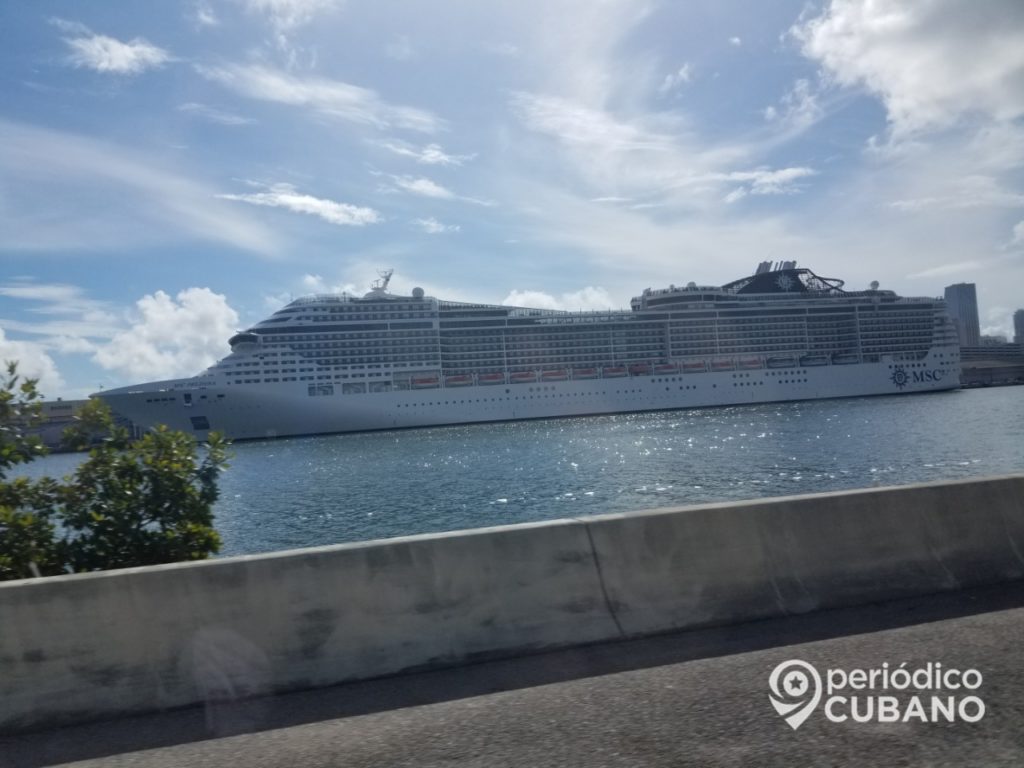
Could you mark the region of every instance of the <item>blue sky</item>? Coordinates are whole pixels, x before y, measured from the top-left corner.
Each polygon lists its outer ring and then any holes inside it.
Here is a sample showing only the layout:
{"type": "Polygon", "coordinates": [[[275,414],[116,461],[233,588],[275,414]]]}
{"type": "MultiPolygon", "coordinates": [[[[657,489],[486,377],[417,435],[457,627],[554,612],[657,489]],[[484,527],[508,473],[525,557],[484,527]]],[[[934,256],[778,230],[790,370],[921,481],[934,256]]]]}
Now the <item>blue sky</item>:
{"type": "Polygon", "coordinates": [[[217,0],[83,3],[38,1],[0,4],[0,358],[19,358],[49,396],[81,396],[102,387],[194,374],[227,352],[226,338],[296,296],[312,292],[367,289],[378,269],[395,268],[394,291],[420,286],[442,298],[574,308],[623,307],[645,287],[687,282],[721,284],[751,273],[760,260],[791,259],[858,289],[874,280],[905,295],[939,295],[950,282],[977,282],[983,329],[1008,333],[1012,311],[1024,305],[1024,8],[1018,0],[896,2],[661,2],[554,0],[359,3],[352,0],[217,0]]]}

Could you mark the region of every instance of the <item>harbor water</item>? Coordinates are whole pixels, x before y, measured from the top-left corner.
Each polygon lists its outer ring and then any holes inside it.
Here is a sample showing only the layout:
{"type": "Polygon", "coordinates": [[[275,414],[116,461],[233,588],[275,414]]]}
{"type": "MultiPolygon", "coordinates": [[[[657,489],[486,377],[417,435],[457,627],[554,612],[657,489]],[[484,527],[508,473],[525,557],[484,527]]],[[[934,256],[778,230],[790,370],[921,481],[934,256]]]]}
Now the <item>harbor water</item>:
{"type": "MultiPolygon", "coordinates": [[[[435,428],[239,443],[232,447],[231,467],[223,476],[215,523],[223,539],[223,556],[433,532],[680,505],[1024,472],[1024,386],[907,396],[887,396],[435,428]]],[[[72,471],[80,456],[58,454],[33,463],[31,474],[62,475],[72,471]]]]}

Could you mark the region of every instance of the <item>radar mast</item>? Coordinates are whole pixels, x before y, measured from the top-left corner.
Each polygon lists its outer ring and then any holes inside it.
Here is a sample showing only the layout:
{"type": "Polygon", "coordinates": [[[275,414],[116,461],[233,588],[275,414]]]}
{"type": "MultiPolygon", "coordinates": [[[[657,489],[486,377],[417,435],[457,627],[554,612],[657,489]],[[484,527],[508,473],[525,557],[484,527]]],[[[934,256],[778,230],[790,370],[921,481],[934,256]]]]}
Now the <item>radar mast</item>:
{"type": "Polygon", "coordinates": [[[380,279],[375,281],[372,285],[373,292],[378,292],[382,293],[386,292],[391,278],[393,275],[394,269],[387,269],[378,272],[380,279]]]}

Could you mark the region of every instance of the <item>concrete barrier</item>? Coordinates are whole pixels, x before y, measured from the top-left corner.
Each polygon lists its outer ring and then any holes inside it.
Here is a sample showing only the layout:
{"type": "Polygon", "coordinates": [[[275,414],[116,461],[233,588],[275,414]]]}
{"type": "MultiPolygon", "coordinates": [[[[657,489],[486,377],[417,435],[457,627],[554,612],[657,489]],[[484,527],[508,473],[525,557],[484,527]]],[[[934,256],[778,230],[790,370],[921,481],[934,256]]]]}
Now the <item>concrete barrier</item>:
{"type": "Polygon", "coordinates": [[[0,731],[10,731],[330,684],[482,658],[812,610],[1024,578],[1024,475],[992,479],[791,497],[503,527],[225,559],[0,584],[0,731]]]}

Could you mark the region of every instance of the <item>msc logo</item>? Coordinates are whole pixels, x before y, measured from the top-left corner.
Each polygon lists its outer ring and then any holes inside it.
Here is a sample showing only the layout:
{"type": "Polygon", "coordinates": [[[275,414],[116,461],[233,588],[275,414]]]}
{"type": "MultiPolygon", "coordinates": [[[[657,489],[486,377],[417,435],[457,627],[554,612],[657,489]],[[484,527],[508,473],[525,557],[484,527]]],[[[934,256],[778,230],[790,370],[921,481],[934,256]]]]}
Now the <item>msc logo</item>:
{"type": "Polygon", "coordinates": [[[938,369],[907,372],[902,366],[896,366],[890,378],[893,383],[901,390],[909,383],[921,384],[920,383],[938,382],[942,380],[944,376],[944,371],[938,369]]]}

